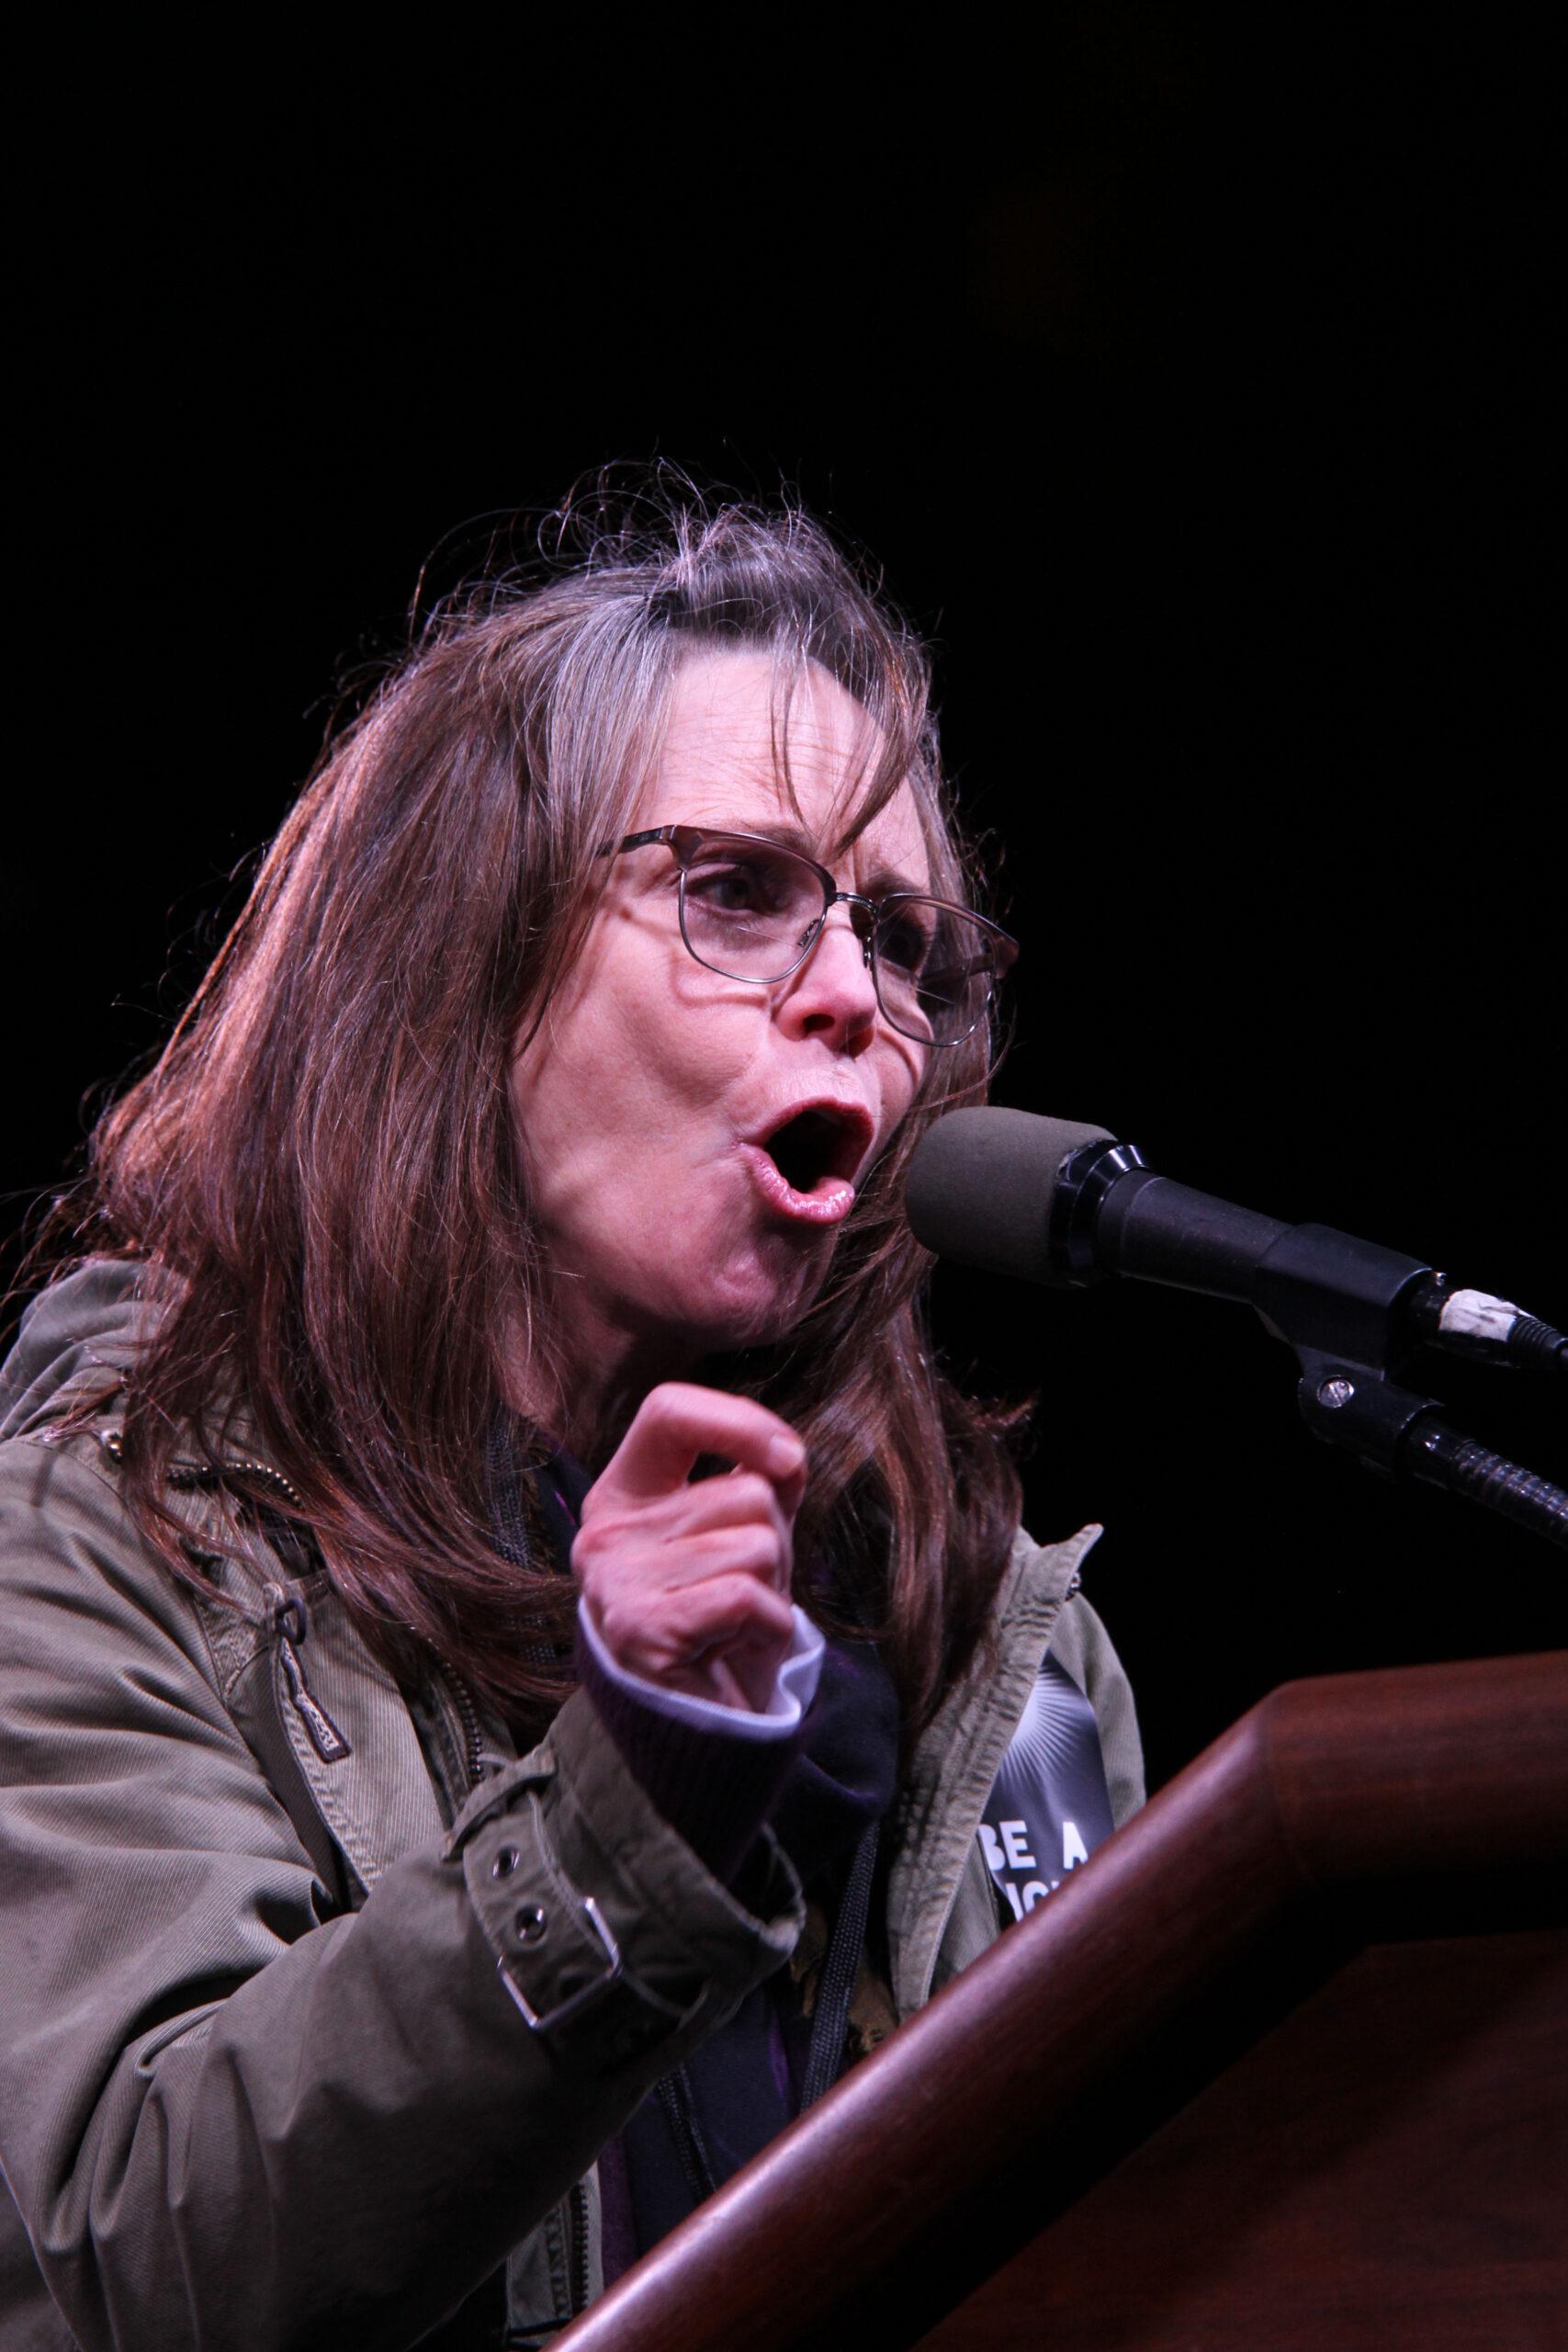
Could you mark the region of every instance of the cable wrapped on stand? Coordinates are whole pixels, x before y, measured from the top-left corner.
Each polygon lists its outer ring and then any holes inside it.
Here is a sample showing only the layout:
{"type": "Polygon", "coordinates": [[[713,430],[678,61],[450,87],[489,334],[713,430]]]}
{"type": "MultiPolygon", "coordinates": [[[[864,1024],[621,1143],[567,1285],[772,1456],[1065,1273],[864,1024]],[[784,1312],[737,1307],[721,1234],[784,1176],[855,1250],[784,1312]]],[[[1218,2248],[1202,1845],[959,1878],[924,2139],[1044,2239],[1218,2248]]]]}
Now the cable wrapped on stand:
{"type": "Polygon", "coordinates": [[[1416,1430],[1407,1443],[1408,1465],[1416,1476],[1478,1502],[1517,1525],[1540,1533],[1561,1547],[1568,1549],[1568,1491],[1438,1421],[1416,1430]]]}

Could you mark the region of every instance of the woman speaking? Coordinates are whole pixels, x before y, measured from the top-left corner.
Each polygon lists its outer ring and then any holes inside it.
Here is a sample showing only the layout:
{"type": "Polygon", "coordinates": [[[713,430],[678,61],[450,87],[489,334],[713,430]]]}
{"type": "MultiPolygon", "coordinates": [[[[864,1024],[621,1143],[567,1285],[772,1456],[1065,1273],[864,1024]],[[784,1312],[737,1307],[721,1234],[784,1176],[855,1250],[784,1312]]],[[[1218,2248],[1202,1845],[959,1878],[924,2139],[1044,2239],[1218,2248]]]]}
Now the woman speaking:
{"type": "Polygon", "coordinates": [[[1022,1535],[1004,1426],[947,1382],[921,1334],[923,1258],[898,1210],[908,1154],[933,1116],[984,1091],[1010,939],[977,909],[944,802],[922,650],[803,517],[685,503],[608,532],[532,583],[491,583],[447,607],[323,760],[164,1056],[100,1123],[85,1185],[58,1214],[52,1272],[0,1377],[4,1753],[0,2337],[30,2347],[537,2345],[996,1935],[1001,1910],[977,1831],[1046,1659],[1081,1702],[1110,1826],[1142,1794],[1131,1697],[1077,1577],[1091,1532],[1044,1549],[1022,1535]]]}

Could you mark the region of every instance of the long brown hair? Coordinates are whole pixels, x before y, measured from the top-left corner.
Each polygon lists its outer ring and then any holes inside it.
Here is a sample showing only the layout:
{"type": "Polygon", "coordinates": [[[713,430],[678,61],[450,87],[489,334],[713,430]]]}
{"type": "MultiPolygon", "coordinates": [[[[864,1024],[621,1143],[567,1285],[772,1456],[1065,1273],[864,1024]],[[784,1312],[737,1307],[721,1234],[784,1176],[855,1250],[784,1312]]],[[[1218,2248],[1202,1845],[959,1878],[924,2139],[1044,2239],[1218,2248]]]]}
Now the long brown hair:
{"type": "MultiPolygon", "coordinates": [[[[876,730],[854,818],[857,831],[906,780],[914,791],[940,895],[966,896],[967,878],[942,786],[924,649],[822,530],[796,512],[707,505],[690,495],[603,524],[539,577],[491,580],[448,601],[325,755],[263,863],[248,902],[156,1065],[101,1120],[73,1217],[75,1253],[107,1250],[144,1261],[143,1288],[164,1309],[128,1387],[123,1452],[129,1505],[176,1574],[195,1577],[163,1499],[172,1465],[193,1458],[219,1476],[240,1444],[272,1466],[274,1500],[311,1532],[351,1615],[384,1656],[425,1644],[519,1721],[536,1719],[567,1687],[558,1655],[571,1594],[547,1566],[520,1566],[499,1548],[486,1453],[505,1417],[507,1350],[548,1345],[537,1243],[506,1081],[511,1058],[580,948],[605,869],[595,850],[623,831],[657,746],[670,680],[685,655],[726,644],[771,651],[781,714],[807,663],[818,663],[861,701],[876,730]]],[[[938,1111],[984,1091],[993,1041],[979,1035],[942,1054],[846,1224],[824,1293],[789,1342],[704,1373],[763,1398],[796,1427],[811,1452],[800,1546],[853,1622],[880,1632],[914,1724],[976,1637],[1016,1521],[1019,1491],[998,1420],[962,1396],[931,1360],[917,1301],[927,1262],[897,1210],[909,1149],[938,1111]]]]}

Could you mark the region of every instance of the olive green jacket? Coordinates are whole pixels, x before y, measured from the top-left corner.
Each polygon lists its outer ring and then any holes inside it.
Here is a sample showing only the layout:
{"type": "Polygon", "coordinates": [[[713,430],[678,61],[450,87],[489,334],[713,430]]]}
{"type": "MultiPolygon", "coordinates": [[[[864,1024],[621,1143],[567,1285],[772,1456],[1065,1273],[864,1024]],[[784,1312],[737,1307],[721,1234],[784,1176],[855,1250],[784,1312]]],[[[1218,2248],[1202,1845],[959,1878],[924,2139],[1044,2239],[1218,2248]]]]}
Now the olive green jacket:
{"type": "MultiPolygon", "coordinates": [[[[542,1745],[518,1759],[490,1725],[476,1789],[461,1768],[475,1728],[438,1675],[415,1713],[351,1627],[329,1586],[273,1551],[227,1492],[191,1487],[175,1494],[211,1593],[176,1586],[132,1528],[119,1495],[116,1399],[66,1435],[66,1410],[134,1352],[140,1315],[130,1269],[100,1261],[44,1295],[0,1378],[0,1894],[6,1913],[0,2027],[0,2340],[6,2350],[451,2346],[505,2342],[543,2344],[600,2285],[594,2154],[649,2088],[789,1955],[802,1923],[798,1884],[785,1856],[766,1838],[733,1891],[714,1880],[653,1809],[581,1693],[568,1701],[542,1745]]],[[[975,1832],[991,1781],[1049,1643],[1096,1705],[1116,1821],[1142,1802],[1141,1762],[1130,1692],[1100,1623],[1074,1590],[1091,1530],[1054,1548],[1018,1539],[989,1654],[953,1692],[920,1744],[898,1812],[887,1921],[895,2006],[906,2016],[997,1935],[997,1910],[975,1832]]]]}

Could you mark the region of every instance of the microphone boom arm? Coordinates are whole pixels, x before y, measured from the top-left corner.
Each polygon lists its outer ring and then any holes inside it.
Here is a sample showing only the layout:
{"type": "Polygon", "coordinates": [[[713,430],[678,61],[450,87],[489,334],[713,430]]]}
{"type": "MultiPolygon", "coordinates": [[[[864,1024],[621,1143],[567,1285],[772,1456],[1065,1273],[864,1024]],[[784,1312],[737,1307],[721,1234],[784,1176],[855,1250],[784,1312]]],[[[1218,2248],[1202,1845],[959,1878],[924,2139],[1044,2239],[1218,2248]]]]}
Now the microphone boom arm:
{"type": "Polygon", "coordinates": [[[1518,1370],[1568,1371],[1568,1338],[1506,1301],[1458,1288],[1429,1264],[1319,1224],[1289,1225],[1167,1179],[1149,1168],[1139,1149],[1100,1129],[1000,1109],[951,1112],[923,1137],[909,1170],[905,1204],[918,1238],[935,1252],[1008,1275],[1073,1288],[1121,1274],[1248,1304],[1298,1357],[1300,1408],[1314,1435],[1352,1451],[1367,1466],[1438,1484],[1568,1548],[1568,1492],[1445,1424],[1438,1400],[1398,1386],[1395,1376],[1421,1347],[1442,1346],[1518,1370]]]}
{"type": "Polygon", "coordinates": [[[1296,1350],[1302,1371],[1297,1400],[1309,1428],[1320,1440],[1350,1449],[1363,1464],[1396,1476],[1411,1476],[1476,1502],[1562,1548],[1568,1548],[1568,1492],[1455,1430],[1441,1419],[1438,1401],[1403,1389],[1374,1368],[1352,1365],[1310,1349],[1296,1350]]]}
{"type": "Polygon", "coordinates": [[[1402,1388],[1389,1376],[1419,1341],[1434,1337],[1438,1307],[1450,1287],[1429,1264],[1319,1224],[1287,1225],[1165,1179],[1148,1168],[1137,1146],[1093,1140],[1070,1154],[1058,1170],[1049,1214],[1049,1245],[1062,1277],[1076,1287],[1114,1272],[1251,1304],[1269,1331],[1292,1347],[1301,1367],[1297,1401],[1314,1435],[1353,1452],[1365,1466],[1436,1484],[1568,1549],[1568,1492],[1447,1425],[1438,1401],[1402,1388]]]}

